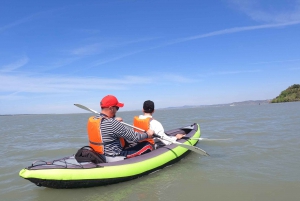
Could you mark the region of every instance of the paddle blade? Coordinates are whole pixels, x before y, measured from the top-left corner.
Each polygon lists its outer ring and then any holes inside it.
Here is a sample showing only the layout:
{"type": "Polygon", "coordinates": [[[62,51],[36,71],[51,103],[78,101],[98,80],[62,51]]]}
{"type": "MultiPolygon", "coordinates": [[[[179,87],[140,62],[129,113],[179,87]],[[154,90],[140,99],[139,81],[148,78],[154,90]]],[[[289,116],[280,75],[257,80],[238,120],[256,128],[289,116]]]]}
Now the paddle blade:
{"type": "Polygon", "coordinates": [[[181,146],[197,153],[205,156],[209,156],[209,154],[205,151],[197,147],[189,145],[182,143],[177,142],[173,142],[173,144],[175,144],[181,146]]]}
{"type": "Polygon", "coordinates": [[[92,109],[88,108],[87,107],[80,104],[73,104],[76,106],[82,109],[95,113],[96,114],[100,114],[98,112],[92,109]]]}

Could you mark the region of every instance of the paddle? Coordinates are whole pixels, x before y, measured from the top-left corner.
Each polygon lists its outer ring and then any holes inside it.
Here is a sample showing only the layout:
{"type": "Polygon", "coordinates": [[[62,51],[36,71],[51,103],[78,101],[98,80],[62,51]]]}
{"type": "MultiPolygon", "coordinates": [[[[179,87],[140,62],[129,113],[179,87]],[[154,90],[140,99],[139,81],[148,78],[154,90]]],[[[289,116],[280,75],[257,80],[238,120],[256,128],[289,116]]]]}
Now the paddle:
{"type": "MultiPolygon", "coordinates": [[[[165,139],[162,137],[156,134],[152,135],[159,138],[160,138],[164,140],[172,142],[172,143],[190,150],[202,155],[209,156],[209,154],[203,150],[197,147],[181,143],[174,141],[170,141],[172,140],[165,139]]],[[[92,112],[96,114],[98,114],[100,113],[96,111],[80,104],[73,104],[76,106],[82,109],[92,112]]],[[[123,123],[125,125],[126,125],[133,128],[137,129],[141,131],[146,132],[145,130],[141,129],[131,125],[124,122],[120,122],[123,123]]]]}
{"type": "Polygon", "coordinates": [[[197,140],[206,141],[222,141],[231,140],[231,138],[223,139],[216,139],[202,138],[193,138],[183,137],[183,139],[197,140]]]}
{"type": "Polygon", "coordinates": [[[73,104],[76,106],[80,108],[94,113],[99,114],[100,114],[100,113],[96,111],[86,107],[87,106],[84,106],[80,104],[73,104]]]}

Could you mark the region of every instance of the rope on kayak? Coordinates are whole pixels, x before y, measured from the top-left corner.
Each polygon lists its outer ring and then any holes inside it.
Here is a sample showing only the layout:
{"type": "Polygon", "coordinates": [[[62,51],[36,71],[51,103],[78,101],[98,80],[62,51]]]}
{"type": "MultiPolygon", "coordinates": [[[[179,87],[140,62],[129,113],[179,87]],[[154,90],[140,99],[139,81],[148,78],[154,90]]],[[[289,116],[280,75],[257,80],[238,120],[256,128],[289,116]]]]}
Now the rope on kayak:
{"type": "Polygon", "coordinates": [[[86,169],[98,167],[102,167],[103,166],[89,162],[88,164],[90,165],[86,166],[87,163],[83,163],[83,164],[77,162],[75,158],[71,158],[74,156],[71,157],[67,157],[49,162],[42,160],[38,160],[33,162],[31,166],[28,167],[28,169],[50,169],[61,168],[68,169],[66,168],[73,169],[77,169],[81,168],[82,169],[86,169]],[[71,160],[73,162],[71,162],[67,160],[71,160]]]}

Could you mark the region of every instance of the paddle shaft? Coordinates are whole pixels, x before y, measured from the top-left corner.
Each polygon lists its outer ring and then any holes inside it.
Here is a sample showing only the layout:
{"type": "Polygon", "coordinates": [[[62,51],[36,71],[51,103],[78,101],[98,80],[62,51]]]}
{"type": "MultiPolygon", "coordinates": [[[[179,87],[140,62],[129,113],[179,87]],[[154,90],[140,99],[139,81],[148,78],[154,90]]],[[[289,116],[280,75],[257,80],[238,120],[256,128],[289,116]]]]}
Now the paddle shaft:
{"type": "Polygon", "coordinates": [[[195,138],[183,137],[183,139],[194,140],[209,141],[222,141],[231,140],[231,138],[225,139],[216,139],[202,138],[195,138]]]}

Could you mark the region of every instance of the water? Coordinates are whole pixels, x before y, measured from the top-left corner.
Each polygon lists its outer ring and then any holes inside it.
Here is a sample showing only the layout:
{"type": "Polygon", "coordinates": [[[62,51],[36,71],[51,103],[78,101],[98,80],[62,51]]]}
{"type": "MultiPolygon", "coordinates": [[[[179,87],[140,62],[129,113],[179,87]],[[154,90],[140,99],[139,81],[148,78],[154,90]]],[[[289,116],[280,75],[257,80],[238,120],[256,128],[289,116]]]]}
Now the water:
{"type": "MultiPolygon", "coordinates": [[[[86,124],[87,119],[91,114],[36,115],[0,116],[0,132],[1,138],[0,145],[1,149],[0,156],[0,195],[1,201],[20,200],[30,201],[67,200],[79,201],[144,200],[148,201],[157,200],[204,200],[253,201],[257,200],[272,201],[288,201],[299,200],[300,194],[300,102],[291,103],[241,106],[206,107],[200,108],[161,110],[157,110],[153,116],[162,123],[166,130],[188,125],[195,122],[200,124],[202,138],[232,138],[228,141],[200,141],[197,146],[208,152],[211,157],[206,157],[193,153],[174,165],[144,177],[127,182],[106,186],[83,189],[50,189],[36,186],[28,181],[18,176],[19,171],[35,160],[50,160],[74,154],[80,147],[87,145],[86,124]]],[[[128,123],[132,123],[132,116],[140,114],[139,111],[121,112],[117,113],[128,123]]]]}

